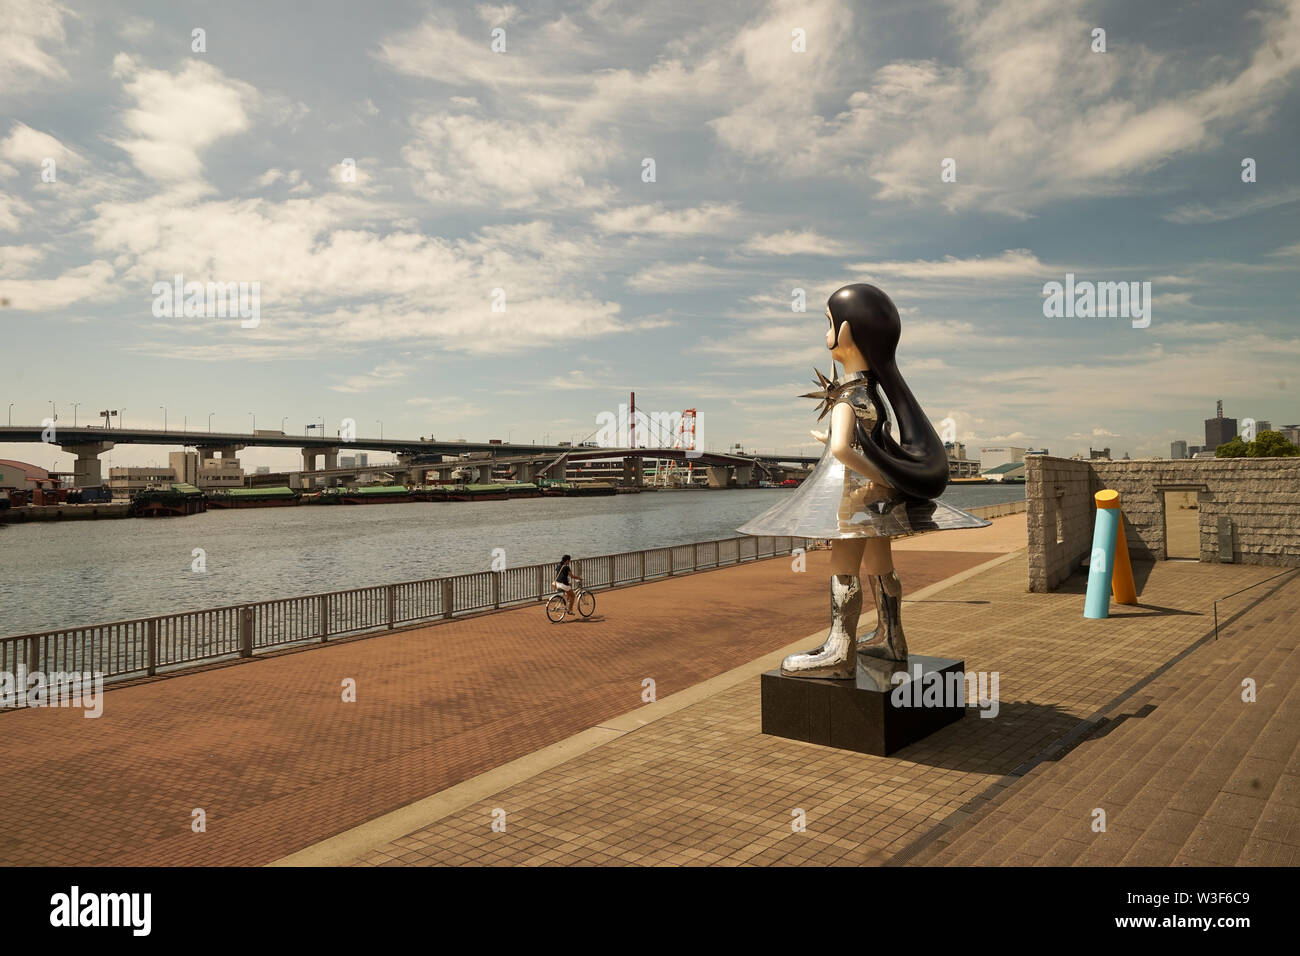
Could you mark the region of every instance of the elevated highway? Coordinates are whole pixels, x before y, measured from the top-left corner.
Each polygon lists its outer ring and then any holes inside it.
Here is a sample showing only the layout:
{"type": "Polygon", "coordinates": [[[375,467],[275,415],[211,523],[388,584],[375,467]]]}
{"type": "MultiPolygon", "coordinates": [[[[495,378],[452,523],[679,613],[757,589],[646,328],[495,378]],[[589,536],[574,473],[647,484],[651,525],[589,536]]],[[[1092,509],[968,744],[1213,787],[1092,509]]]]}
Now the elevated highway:
{"type": "MultiPolygon", "coordinates": [[[[291,435],[278,431],[263,430],[250,433],[116,428],[91,425],[74,426],[0,425],[0,443],[45,442],[77,457],[73,471],[76,488],[103,484],[99,456],[118,445],[134,444],[194,448],[204,457],[232,457],[247,447],[296,448],[302,456],[303,468],[295,474],[319,477],[320,473],[353,474],[357,469],[339,469],[338,456],[341,449],[392,453],[398,457],[398,469],[381,468],[387,472],[440,471],[448,468],[476,467],[489,473],[492,464],[514,464],[522,481],[544,476],[563,461],[589,461],[623,459],[629,463],[651,459],[688,461],[735,476],[737,483],[748,484],[753,469],[769,475],[783,464],[807,466],[818,459],[806,456],[753,456],[669,448],[604,448],[585,446],[453,441],[430,439],[396,439],[310,435],[291,435]],[[491,457],[464,459],[469,454],[491,457]],[[317,468],[317,458],[323,458],[323,468],[317,468]]],[[[639,477],[639,463],[632,467],[639,477]]]]}

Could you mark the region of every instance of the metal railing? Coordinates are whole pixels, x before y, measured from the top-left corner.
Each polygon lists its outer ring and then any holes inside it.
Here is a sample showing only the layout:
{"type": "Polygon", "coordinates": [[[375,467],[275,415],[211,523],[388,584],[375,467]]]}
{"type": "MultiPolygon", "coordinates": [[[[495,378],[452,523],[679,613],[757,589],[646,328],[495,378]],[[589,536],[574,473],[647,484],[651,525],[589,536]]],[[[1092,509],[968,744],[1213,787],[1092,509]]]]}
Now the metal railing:
{"type": "MultiPolygon", "coordinates": [[[[230,658],[250,657],[259,651],[390,629],[470,612],[486,611],[548,599],[552,592],[553,563],[287,598],[39,633],[0,638],[0,672],[16,673],[21,665],[28,672],[100,672],[106,682],[153,675],[230,658]]],[[[796,548],[818,547],[808,539],[785,536],[748,536],[592,557],[573,562],[587,589],[602,589],[788,554],[796,548]]]]}

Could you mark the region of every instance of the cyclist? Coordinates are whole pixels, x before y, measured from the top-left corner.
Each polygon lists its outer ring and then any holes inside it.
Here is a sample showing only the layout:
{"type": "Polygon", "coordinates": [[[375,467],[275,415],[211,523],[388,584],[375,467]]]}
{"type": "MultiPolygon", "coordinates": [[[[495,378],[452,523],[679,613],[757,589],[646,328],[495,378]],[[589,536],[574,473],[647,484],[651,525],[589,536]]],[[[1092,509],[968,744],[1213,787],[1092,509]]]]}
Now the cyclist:
{"type": "Polygon", "coordinates": [[[573,614],[575,593],[572,581],[581,584],[581,577],[573,573],[571,565],[571,556],[566,554],[562,556],[561,562],[558,566],[553,584],[556,590],[564,592],[569,614],[573,614]]]}

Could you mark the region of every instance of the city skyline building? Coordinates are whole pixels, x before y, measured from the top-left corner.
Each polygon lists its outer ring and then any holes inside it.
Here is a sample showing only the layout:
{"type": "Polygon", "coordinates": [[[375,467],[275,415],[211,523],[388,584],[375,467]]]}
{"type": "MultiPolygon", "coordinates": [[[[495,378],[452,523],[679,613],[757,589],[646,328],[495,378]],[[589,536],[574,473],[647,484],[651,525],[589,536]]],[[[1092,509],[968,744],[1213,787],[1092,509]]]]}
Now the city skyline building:
{"type": "Polygon", "coordinates": [[[1236,418],[1224,418],[1222,400],[1218,400],[1216,404],[1216,417],[1204,420],[1205,438],[1205,450],[1214,451],[1218,446],[1230,441],[1238,435],[1238,423],[1236,418]]]}

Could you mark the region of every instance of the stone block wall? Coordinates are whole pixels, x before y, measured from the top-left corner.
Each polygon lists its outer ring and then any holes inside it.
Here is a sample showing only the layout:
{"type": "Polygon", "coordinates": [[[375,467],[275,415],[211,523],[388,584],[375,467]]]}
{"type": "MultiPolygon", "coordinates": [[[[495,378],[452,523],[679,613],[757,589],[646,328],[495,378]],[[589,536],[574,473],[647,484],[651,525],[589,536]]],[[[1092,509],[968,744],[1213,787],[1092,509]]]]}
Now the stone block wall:
{"type": "Polygon", "coordinates": [[[1082,461],[1033,456],[1027,459],[1027,482],[1030,591],[1053,590],[1077,568],[1090,551],[1095,508],[1092,495],[1106,487],[1120,491],[1127,544],[1134,560],[1165,560],[1165,490],[1189,489],[1197,493],[1200,561],[1219,562],[1218,518],[1228,517],[1232,530],[1232,559],[1234,563],[1300,567],[1300,458],[1082,461]]]}
{"type": "Polygon", "coordinates": [[[1234,563],[1288,566],[1300,566],[1300,458],[1155,460],[1092,462],[1098,490],[1109,487],[1120,491],[1130,552],[1135,558],[1164,559],[1164,496],[1160,486],[1181,485],[1198,487],[1200,561],[1219,561],[1218,518],[1225,515],[1232,524],[1232,559],[1234,563]]]}
{"type": "Polygon", "coordinates": [[[1051,591],[1068,577],[1090,551],[1092,530],[1092,484],[1094,477],[1089,462],[1035,455],[1026,457],[1027,536],[1028,542],[1030,591],[1051,591]]]}

